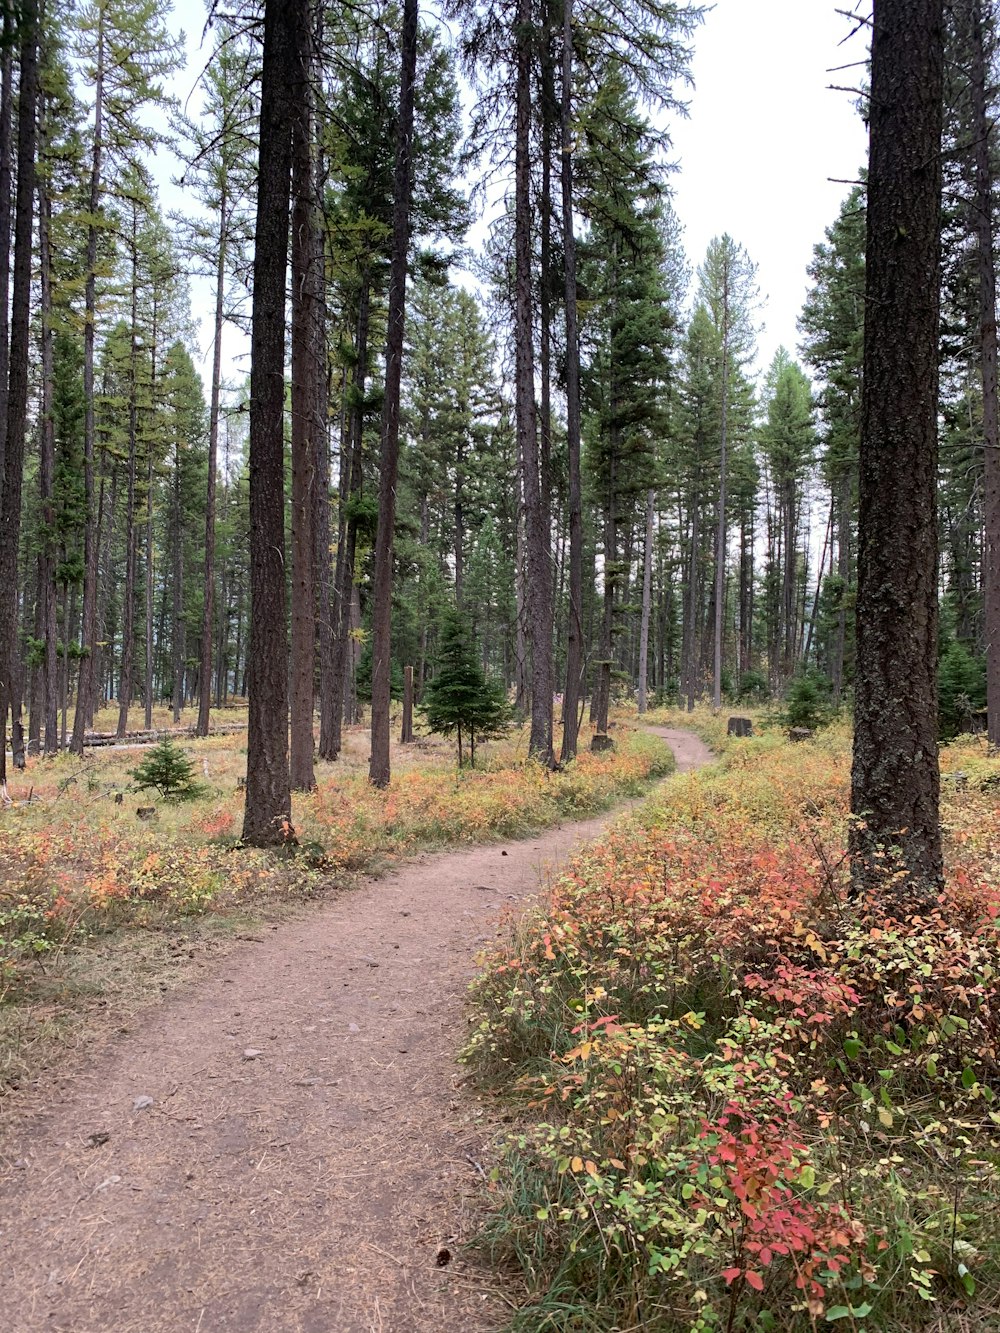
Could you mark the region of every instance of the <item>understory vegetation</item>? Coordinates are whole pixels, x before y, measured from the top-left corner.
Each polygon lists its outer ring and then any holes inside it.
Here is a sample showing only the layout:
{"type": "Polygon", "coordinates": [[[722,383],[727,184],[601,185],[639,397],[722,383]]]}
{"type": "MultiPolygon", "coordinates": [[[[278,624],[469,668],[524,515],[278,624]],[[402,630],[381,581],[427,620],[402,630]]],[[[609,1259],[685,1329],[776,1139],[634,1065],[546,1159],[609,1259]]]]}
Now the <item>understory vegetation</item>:
{"type": "Polygon", "coordinates": [[[848,730],[835,724],[805,743],[791,745],[775,727],[746,740],[724,740],[725,720],[684,715],[723,752],[718,766],[674,780],[575,861],[536,912],[514,924],[473,985],[473,1032],[466,1056],[481,1085],[517,1114],[493,1175],[494,1208],[482,1239],[494,1261],[522,1273],[526,1293],[513,1329],[797,1330],[811,1328],[968,1330],[1000,1327],[1000,934],[1000,763],[978,739],[961,738],[941,751],[948,875],[933,910],[891,909],[892,893],[851,900],[846,859],[850,758],[848,730]]]}
{"type": "MultiPolygon", "coordinates": [[[[4,1013],[45,1002],[46,1011],[72,1001],[59,982],[71,973],[75,990],[94,991],[81,976],[81,950],[105,948],[112,932],[181,930],[185,955],[193,918],[211,917],[207,932],[219,931],[219,916],[245,923],[248,915],[346,883],[351,875],[416,851],[512,837],[602,810],[618,797],[642,794],[649,781],[668,772],[672,761],[665,744],[648,735],[623,728],[615,752],[580,757],[555,774],[526,759],[526,738],[519,733],[483,751],[485,764],[476,772],[455,772],[451,745],[426,738],[399,750],[397,775],[387,791],[373,789],[362,768],[365,737],[355,732],[339,767],[320,768],[317,790],[299,801],[298,845],[277,856],[238,846],[245,750],[223,735],[175,747],[170,772],[182,764],[196,795],[181,802],[168,798],[153,804],[135,776],[157,754],[110,750],[92,752],[82,761],[68,754],[33,763],[13,794],[19,799],[0,824],[0,1090],[8,1067],[7,1034],[24,1027],[4,1013]]],[[[125,943],[121,960],[144,957],[125,943]]]]}

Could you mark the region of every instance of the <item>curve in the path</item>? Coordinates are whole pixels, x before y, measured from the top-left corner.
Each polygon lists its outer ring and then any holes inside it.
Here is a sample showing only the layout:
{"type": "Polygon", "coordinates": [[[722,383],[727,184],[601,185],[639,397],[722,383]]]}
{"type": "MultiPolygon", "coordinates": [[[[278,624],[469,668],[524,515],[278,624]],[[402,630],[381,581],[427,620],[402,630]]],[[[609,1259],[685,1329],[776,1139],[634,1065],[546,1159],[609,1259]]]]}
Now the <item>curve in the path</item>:
{"type": "MultiPolygon", "coordinates": [[[[454,1054],[463,1039],[463,998],[476,946],[493,938],[499,909],[518,903],[585,842],[597,836],[613,814],[516,842],[420,858],[231,954],[211,980],[171,997],[82,1067],[38,1090],[41,1104],[10,1133],[0,1153],[0,1322],[7,1333],[217,1333],[367,1333],[371,1330],[471,1333],[496,1327],[505,1309],[487,1274],[466,1267],[453,1248],[462,1237],[488,1126],[481,1105],[461,1089],[454,1054]]],[[[712,756],[690,733],[651,728],[672,746],[682,771],[712,756]]]]}

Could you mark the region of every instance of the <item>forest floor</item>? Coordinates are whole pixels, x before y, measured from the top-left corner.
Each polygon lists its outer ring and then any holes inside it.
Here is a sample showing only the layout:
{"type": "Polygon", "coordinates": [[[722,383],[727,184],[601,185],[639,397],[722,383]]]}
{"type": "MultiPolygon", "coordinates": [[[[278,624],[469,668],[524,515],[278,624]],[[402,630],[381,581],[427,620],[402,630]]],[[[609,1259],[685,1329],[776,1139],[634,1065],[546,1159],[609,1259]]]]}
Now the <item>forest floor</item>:
{"type": "MultiPolygon", "coordinates": [[[[422,856],[287,923],[265,926],[225,955],[213,973],[138,1016],[132,1027],[73,1054],[22,1091],[0,1149],[0,1307],[9,1333],[51,1330],[128,1333],[210,1333],[224,1329],[337,1333],[420,1330],[471,1333],[500,1325],[509,1303],[497,1276],[477,1266],[461,1248],[474,1229],[483,1165],[496,1132],[489,1106],[467,1090],[456,1056],[465,1032],[463,1001],[478,947],[493,939],[500,917],[532,894],[578,846],[598,835],[614,813],[513,842],[422,856]]],[[[670,744],[682,772],[711,758],[703,742],[682,730],[651,728],[670,744]]]]}

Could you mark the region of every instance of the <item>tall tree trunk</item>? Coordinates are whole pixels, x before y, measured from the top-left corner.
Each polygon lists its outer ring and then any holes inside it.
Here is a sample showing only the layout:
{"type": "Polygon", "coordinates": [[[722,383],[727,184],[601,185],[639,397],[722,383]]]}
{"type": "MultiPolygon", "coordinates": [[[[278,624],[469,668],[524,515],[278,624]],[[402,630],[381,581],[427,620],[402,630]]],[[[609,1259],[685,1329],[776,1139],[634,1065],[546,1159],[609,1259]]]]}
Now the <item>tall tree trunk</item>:
{"type": "Polygon", "coordinates": [[[980,358],[983,396],[983,443],[985,456],[984,513],[984,610],[987,674],[987,724],[989,745],[994,748],[1000,747],[1000,424],[998,420],[996,280],[993,240],[993,185],[990,161],[990,132],[992,128],[987,103],[985,41],[981,0],[971,0],[972,22],[972,136],[975,147],[975,219],[979,289],[980,358]]]}
{"type": "MultiPolygon", "coordinates": [[[[144,723],[146,730],[151,730],[152,719],[154,684],[154,628],[153,545],[153,458],[152,441],[147,435],[146,448],[146,478],[144,562],[144,610],[145,614],[144,635],[144,723]]],[[[151,383],[153,396],[156,391],[156,322],[154,317],[151,369],[151,383]]]]}
{"type": "Polygon", "coordinates": [[[942,877],[937,736],[937,533],[936,529],[937,419],[943,37],[942,0],[875,0],[873,19],[860,488],[855,725],[852,777],[852,850],[855,887],[882,883],[887,869],[901,872],[891,891],[899,900],[911,893],[932,898],[942,877]]]}
{"type": "Polygon", "coordinates": [[[728,416],[729,307],[729,272],[727,264],[725,283],[723,290],[723,309],[721,383],[720,470],[718,501],[718,519],[716,537],[716,561],[714,591],[713,690],[713,710],[721,709],[723,644],[725,623],[724,617],[727,520],[728,416]]]}
{"type": "Polygon", "coordinates": [[[638,710],[640,714],[645,713],[647,705],[648,653],[650,620],[652,601],[652,556],[653,550],[655,493],[650,488],[647,495],[640,635],[638,673],[638,710]]]}
{"type": "Polygon", "coordinates": [[[527,713],[530,696],[527,622],[528,614],[527,599],[526,550],[524,508],[524,466],[519,452],[515,481],[517,497],[515,527],[515,637],[514,646],[515,710],[521,718],[527,713]]]}
{"type": "Polygon", "coordinates": [[[404,342],[408,252],[409,248],[411,176],[418,10],[417,0],[404,0],[401,51],[402,61],[394,179],[393,230],[388,309],[385,386],[381,434],[379,504],[373,578],[371,750],[369,778],[374,787],[386,788],[390,778],[391,622],[393,556],[401,379],[404,342]]]}
{"type": "Polygon", "coordinates": [[[290,782],[293,790],[307,791],[315,787],[313,722],[316,633],[314,521],[316,473],[316,397],[318,382],[315,361],[319,333],[318,279],[312,234],[316,226],[312,136],[313,127],[311,81],[313,75],[310,25],[304,25],[301,35],[306,41],[299,54],[306,94],[293,128],[293,162],[291,368],[292,562],[290,722],[290,782]]]}
{"type": "MultiPolygon", "coordinates": [[[[173,509],[174,551],[172,589],[172,714],[174,725],[179,723],[184,701],[185,645],[185,624],[183,610],[183,537],[181,491],[180,441],[178,439],[174,462],[173,509]]],[[[210,694],[210,685],[199,677],[199,694],[210,694]]],[[[202,671],[204,668],[204,655],[202,654],[202,671]]]]}
{"type": "Polygon", "coordinates": [[[582,512],[580,372],[575,231],[574,225],[572,89],[573,71],[573,0],[564,0],[561,105],[561,182],[562,234],[565,274],[564,298],[566,351],[565,358],[567,455],[568,459],[569,593],[563,726],[561,757],[564,763],[576,755],[579,721],[579,707],[583,666],[583,535],[582,512]]]}
{"type": "Polygon", "coordinates": [[[831,672],[833,704],[839,706],[842,699],[846,651],[847,623],[847,601],[850,567],[851,478],[846,470],[837,483],[837,569],[840,582],[840,599],[837,614],[833,659],[831,672]]]}
{"type": "Polygon", "coordinates": [[[84,538],[83,606],[81,632],[81,653],[74,720],[70,749],[76,754],[83,755],[84,734],[94,706],[99,541],[95,508],[95,387],[94,383],[97,267],[98,259],[98,217],[101,201],[104,140],[103,120],[104,115],[105,45],[104,10],[100,5],[95,80],[95,119],[92,145],[86,261],[84,332],[84,538]]]}
{"type": "Polygon", "coordinates": [[[339,495],[338,546],[334,580],[334,603],[332,614],[334,637],[331,679],[331,716],[328,744],[321,747],[321,757],[332,760],[338,757],[342,744],[342,729],[349,692],[351,607],[354,579],[358,525],[357,509],[361,498],[363,482],[363,448],[364,402],[367,379],[371,292],[371,278],[365,266],[359,275],[360,289],[356,325],[355,358],[351,381],[352,404],[342,445],[339,495]]]}
{"type": "Polygon", "coordinates": [[[9,704],[17,715],[20,685],[15,641],[18,609],[17,572],[28,397],[32,242],[35,185],[36,118],[38,91],[38,34],[37,7],[34,0],[24,0],[20,8],[20,67],[13,279],[11,307],[7,429],[0,482],[0,566],[0,793],[6,800],[6,717],[9,704]]]}
{"type": "Polygon", "coordinates": [[[211,700],[212,646],[214,627],[216,486],[217,482],[219,426],[221,415],[222,349],[226,269],[231,207],[228,190],[228,180],[223,177],[220,190],[218,251],[216,262],[214,328],[207,471],[203,573],[203,605],[199,681],[199,708],[195,734],[205,737],[209,734],[211,700]]]}
{"type": "Polygon", "coordinates": [[[739,672],[741,677],[752,669],[753,655],[753,620],[754,580],[753,557],[754,535],[752,514],[744,513],[740,526],[739,589],[739,672]]]}
{"type": "Polygon", "coordinates": [[[136,522],[136,510],[138,435],[138,304],[137,205],[133,204],[131,243],[131,327],[129,375],[128,442],[128,462],[125,535],[126,543],[126,567],[123,597],[122,642],[117,735],[120,739],[126,734],[133,687],[135,629],[134,625],[135,591],[138,557],[138,536],[136,522]]]}
{"type": "Polygon", "coordinates": [[[617,572],[617,546],[616,481],[614,464],[618,447],[616,439],[611,446],[611,470],[609,478],[605,520],[603,587],[603,609],[600,650],[600,673],[595,687],[596,707],[594,721],[598,733],[607,733],[609,717],[613,650],[615,591],[617,572]]]}
{"type": "Polygon", "coordinates": [[[546,498],[542,493],[535,398],[533,344],[531,238],[531,126],[532,12],[530,0],[518,0],[515,153],[515,321],[516,367],[515,407],[519,453],[523,468],[527,587],[527,634],[531,656],[531,721],[529,752],[547,765],[552,763],[552,595],[546,498]]]}
{"type": "Polygon", "coordinates": [[[803,653],[803,660],[807,666],[811,652],[817,624],[819,607],[828,549],[831,553],[831,567],[832,565],[832,540],[834,520],[835,503],[832,499],[818,571],[812,609],[808,622],[805,643],[803,653]]]}
{"type": "Polygon", "coordinates": [[[700,694],[698,636],[699,608],[699,559],[701,538],[700,521],[700,499],[697,481],[690,494],[691,522],[689,560],[687,575],[687,594],[685,598],[682,657],[686,689],[681,690],[686,696],[686,705],[689,712],[693,711],[696,699],[700,694]]]}
{"type": "MultiPolygon", "coordinates": [[[[321,208],[317,205],[315,224],[309,233],[313,248],[312,271],[316,284],[316,313],[314,370],[316,381],[314,401],[315,423],[314,438],[315,468],[313,534],[314,538],[314,578],[317,632],[318,670],[317,681],[320,717],[319,754],[325,757],[325,744],[329,743],[334,704],[332,665],[334,629],[331,613],[331,516],[330,493],[331,475],[329,429],[330,378],[327,342],[327,315],[325,269],[325,235],[321,208]]],[[[324,174],[324,162],[321,145],[323,130],[322,122],[317,119],[315,167],[318,197],[321,197],[324,174]]],[[[321,25],[318,41],[321,49],[323,34],[321,25]]],[[[315,108],[318,118],[321,113],[318,103],[315,108]]]]}
{"type": "MultiPolygon", "coordinates": [[[[47,756],[57,753],[59,748],[58,687],[58,640],[56,562],[56,532],[54,503],[55,439],[53,404],[54,359],[53,354],[51,219],[51,203],[46,175],[40,174],[38,183],[40,284],[41,292],[41,358],[42,366],[39,481],[42,529],[42,547],[39,562],[40,631],[44,646],[43,681],[44,751],[47,756]]],[[[40,121],[47,126],[44,102],[40,111],[40,121]]]]}
{"type": "Polygon", "coordinates": [[[791,677],[795,668],[797,635],[796,596],[797,529],[797,508],[794,481],[787,478],[783,483],[782,508],[782,524],[784,535],[784,553],[782,577],[782,618],[784,635],[783,650],[783,674],[786,681],[791,677]]]}
{"type": "Polygon", "coordinates": [[[284,520],[284,389],[285,314],[293,122],[305,96],[304,75],[298,56],[300,26],[307,21],[307,0],[265,0],[251,347],[250,460],[250,555],[251,611],[249,662],[248,756],[243,841],[254,846],[281,845],[293,836],[288,758],[288,684],[284,520]]]}

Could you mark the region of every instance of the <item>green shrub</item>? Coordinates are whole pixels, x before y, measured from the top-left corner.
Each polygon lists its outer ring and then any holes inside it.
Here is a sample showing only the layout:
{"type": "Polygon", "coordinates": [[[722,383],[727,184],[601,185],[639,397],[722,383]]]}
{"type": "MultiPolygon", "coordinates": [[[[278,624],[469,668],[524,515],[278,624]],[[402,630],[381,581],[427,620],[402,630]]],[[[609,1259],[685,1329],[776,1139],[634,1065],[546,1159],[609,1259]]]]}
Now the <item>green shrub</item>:
{"type": "Polygon", "coordinates": [[[986,707],[986,684],[985,659],[971,653],[966,645],[959,641],[952,641],[941,655],[939,666],[939,733],[942,739],[947,740],[974,729],[975,715],[986,707]]]}
{"type": "Polygon", "coordinates": [[[205,793],[205,787],[195,779],[192,760],[169,737],[165,737],[153,747],[145,758],[136,768],[128,770],[133,788],[139,790],[154,788],[167,800],[193,800],[205,793]]]}
{"type": "Polygon", "coordinates": [[[787,726],[794,728],[818,729],[830,721],[829,693],[831,687],[826,676],[815,668],[808,668],[794,675],[786,690],[784,719],[787,726]]]}

